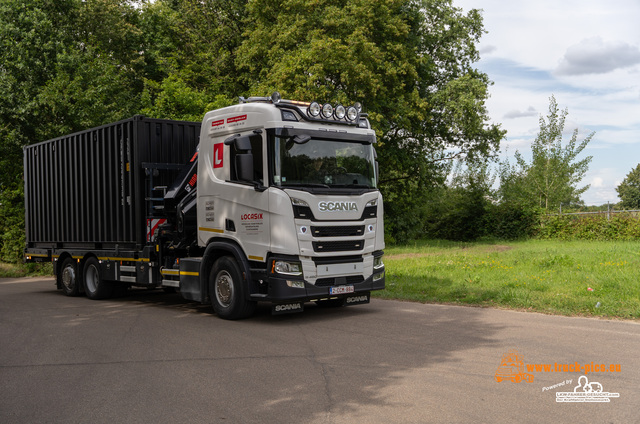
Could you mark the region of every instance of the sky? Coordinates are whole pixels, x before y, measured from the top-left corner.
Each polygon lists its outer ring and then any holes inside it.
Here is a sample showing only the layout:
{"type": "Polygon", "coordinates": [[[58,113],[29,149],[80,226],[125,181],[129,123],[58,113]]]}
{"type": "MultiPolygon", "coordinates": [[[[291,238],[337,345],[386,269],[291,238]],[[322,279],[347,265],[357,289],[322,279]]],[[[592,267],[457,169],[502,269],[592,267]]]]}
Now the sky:
{"type": "Polygon", "coordinates": [[[502,144],[502,157],[511,157],[517,151],[530,158],[530,145],[539,131],[539,119],[548,115],[550,97],[554,95],[560,110],[568,109],[564,130],[563,145],[569,141],[574,130],[579,129],[578,143],[594,131],[594,137],[578,159],[593,156],[588,172],[579,186],[591,185],[581,198],[588,206],[619,202],[615,189],[640,162],[640,0],[453,0],[453,5],[464,10],[482,9],[485,33],[478,46],[481,58],[476,67],[487,75],[495,84],[491,86],[487,107],[491,121],[501,124],[507,132],[507,139],[502,144]]]}

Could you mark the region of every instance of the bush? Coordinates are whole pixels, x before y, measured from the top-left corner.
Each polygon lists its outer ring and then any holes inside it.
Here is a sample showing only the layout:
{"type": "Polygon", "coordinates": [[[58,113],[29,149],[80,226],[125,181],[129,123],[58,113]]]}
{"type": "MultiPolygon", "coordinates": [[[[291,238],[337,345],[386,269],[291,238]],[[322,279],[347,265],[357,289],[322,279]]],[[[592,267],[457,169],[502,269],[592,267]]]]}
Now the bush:
{"type": "Polygon", "coordinates": [[[431,200],[425,207],[424,233],[430,238],[458,241],[471,241],[485,235],[484,227],[485,227],[486,210],[488,202],[485,198],[482,191],[472,188],[456,187],[445,189],[431,200]]]}
{"type": "Polygon", "coordinates": [[[5,262],[16,263],[22,259],[22,253],[24,248],[25,238],[24,230],[25,226],[24,221],[24,202],[23,187],[20,180],[14,187],[0,191],[0,259],[5,262]]]}
{"type": "Polygon", "coordinates": [[[538,236],[544,239],[551,239],[556,238],[564,240],[596,240],[600,241],[613,240],[635,240],[640,238],[640,220],[636,214],[628,213],[611,214],[609,220],[606,213],[593,215],[553,215],[541,217],[541,221],[538,236]]]}
{"type": "Polygon", "coordinates": [[[540,212],[536,209],[530,208],[520,204],[514,203],[502,203],[497,205],[491,205],[488,211],[485,231],[486,235],[501,239],[512,240],[526,238],[533,236],[536,232],[539,226],[540,220],[540,212]]]}

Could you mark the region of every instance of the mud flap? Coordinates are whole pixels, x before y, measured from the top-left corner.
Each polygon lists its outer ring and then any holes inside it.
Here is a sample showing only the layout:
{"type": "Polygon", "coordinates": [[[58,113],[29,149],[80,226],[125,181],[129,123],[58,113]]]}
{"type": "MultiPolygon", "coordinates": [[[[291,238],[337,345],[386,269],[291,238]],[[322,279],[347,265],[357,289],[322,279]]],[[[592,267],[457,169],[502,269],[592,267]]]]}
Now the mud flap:
{"type": "Polygon", "coordinates": [[[366,304],[370,303],[370,293],[368,292],[366,293],[361,293],[350,295],[345,298],[345,306],[357,305],[362,304],[366,304]]]}
{"type": "Polygon", "coordinates": [[[272,315],[277,315],[302,312],[304,311],[304,303],[301,301],[297,302],[278,304],[272,305],[272,315]]]}

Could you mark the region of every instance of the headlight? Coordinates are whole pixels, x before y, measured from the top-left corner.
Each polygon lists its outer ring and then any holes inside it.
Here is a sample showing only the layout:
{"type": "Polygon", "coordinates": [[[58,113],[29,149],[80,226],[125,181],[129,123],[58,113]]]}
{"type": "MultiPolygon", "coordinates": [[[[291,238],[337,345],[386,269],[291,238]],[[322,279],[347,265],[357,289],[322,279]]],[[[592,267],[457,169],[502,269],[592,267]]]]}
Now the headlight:
{"type": "Polygon", "coordinates": [[[354,106],[351,106],[347,108],[346,112],[346,116],[347,120],[352,122],[356,120],[358,115],[358,111],[357,110],[354,106]]]}
{"type": "Polygon", "coordinates": [[[291,198],[291,201],[294,206],[310,207],[306,201],[296,198],[291,198]]]}
{"type": "Polygon", "coordinates": [[[366,207],[372,206],[376,206],[377,204],[377,199],[374,199],[370,201],[366,204],[366,207]]]}
{"type": "Polygon", "coordinates": [[[345,117],[346,111],[343,105],[337,105],[335,109],[334,115],[336,119],[341,120],[345,117]]]}
{"type": "Polygon", "coordinates": [[[373,266],[376,270],[381,268],[384,267],[384,264],[382,260],[382,256],[378,257],[375,257],[374,259],[373,266]]]}
{"type": "Polygon", "coordinates": [[[320,114],[321,108],[318,102],[313,102],[309,105],[308,110],[308,114],[313,117],[317,117],[320,114]]]}
{"type": "Polygon", "coordinates": [[[302,275],[302,267],[300,262],[295,261],[275,260],[272,266],[272,273],[276,273],[280,274],[298,276],[302,275]]]}
{"type": "Polygon", "coordinates": [[[322,110],[322,114],[324,118],[329,119],[333,114],[333,107],[331,104],[327,103],[323,105],[322,110]]]}

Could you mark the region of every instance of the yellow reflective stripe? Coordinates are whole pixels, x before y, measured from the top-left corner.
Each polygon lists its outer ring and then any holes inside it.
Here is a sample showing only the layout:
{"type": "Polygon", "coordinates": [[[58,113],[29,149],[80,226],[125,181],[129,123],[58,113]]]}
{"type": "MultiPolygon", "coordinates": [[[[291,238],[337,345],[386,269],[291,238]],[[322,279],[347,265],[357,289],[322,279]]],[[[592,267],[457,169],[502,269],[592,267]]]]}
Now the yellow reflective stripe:
{"type": "Polygon", "coordinates": [[[30,253],[25,253],[24,256],[42,257],[46,257],[50,256],[48,254],[30,253]]]}
{"type": "Polygon", "coordinates": [[[203,227],[199,227],[200,232],[201,231],[205,231],[217,233],[224,233],[224,231],[223,229],[219,229],[203,227]]]}
{"type": "Polygon", "coordinates": [[[161,274],[164,275],[180,275],[180,271],[178,270],[161,270],[161,274]]]}
{"type": "Polygon", "coordinates": [[[259,261],[263,261],[263,257],[256,256],[252,256],[250,255],[249,254],[248,259],[253,260],[259,261]]]}
{"type": "Polygon", "coordinates": [[[193,276],[199,276],[199,272],[194,272],[180,271],[180,275],[193,276]]]}
{"type": "Polygon", "coordinates": [[[132,258],[112,257],[98,257],[99,260],[104,260],[121,261],[142,262],[148,262],[151,260],[148,258],[137,258],[139,259],[132,258]]]}

